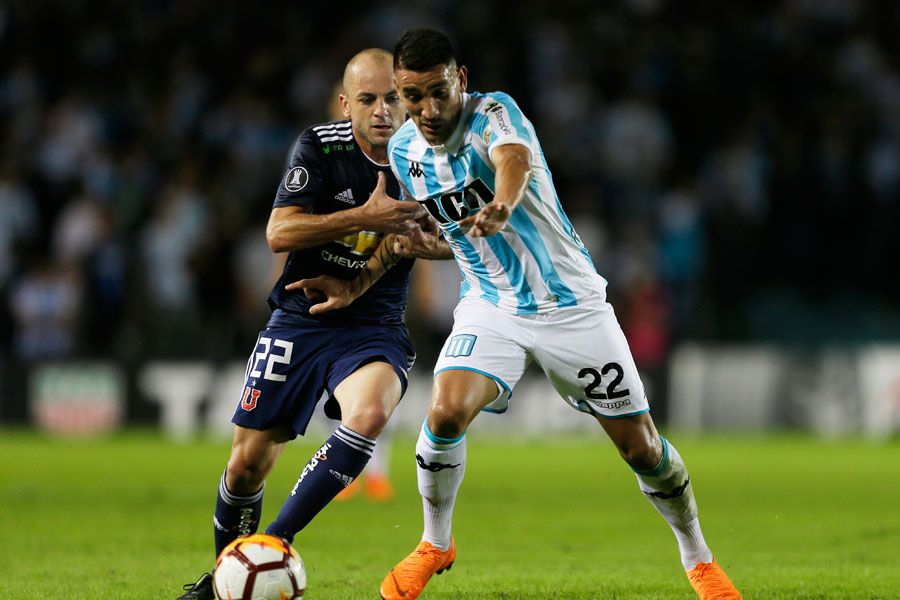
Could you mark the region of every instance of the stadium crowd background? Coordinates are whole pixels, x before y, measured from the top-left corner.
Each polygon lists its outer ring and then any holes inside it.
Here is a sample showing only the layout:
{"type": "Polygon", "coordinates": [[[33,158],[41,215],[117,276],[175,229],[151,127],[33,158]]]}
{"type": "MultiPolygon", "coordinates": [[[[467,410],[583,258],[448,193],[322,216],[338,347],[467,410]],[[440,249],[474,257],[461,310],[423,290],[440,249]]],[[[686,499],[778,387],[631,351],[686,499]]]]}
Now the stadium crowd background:
{"type": "MultiPolygon", "coordinates": [[[[470,89],[509,91],[535,124],[564,205],[604,277],[638,364],[649,373],[662,372],[672,346],[685,339],[820,344],[900,339],[900,57],[893,42],[900,25],[900,3],[845,0],[787,0],[736,5],[648,0],[556,3],[551,15],[541,1],[523,1],[507,12],[475,0],[378,3],[353,11],[344,3],[283,3],[68,0],[5,3],[0,12],[0,389],[9,394],[20,380],[20,368],[39,361],[73,358],[114,358],[129,366],[151,358],[231,359],[244,356],[268,313],[265,298],[278,267],[265,244],[264,227],[289,146],[303,128],[325,120],[335,84],[348,57],[368,45],[390,48],[408,26],[431,24],[449,32],[470,71],[470,89]]],[[[430,363],[449,321],[456,288],[417,285],[409,315],[422,360],[430,363]]]]}

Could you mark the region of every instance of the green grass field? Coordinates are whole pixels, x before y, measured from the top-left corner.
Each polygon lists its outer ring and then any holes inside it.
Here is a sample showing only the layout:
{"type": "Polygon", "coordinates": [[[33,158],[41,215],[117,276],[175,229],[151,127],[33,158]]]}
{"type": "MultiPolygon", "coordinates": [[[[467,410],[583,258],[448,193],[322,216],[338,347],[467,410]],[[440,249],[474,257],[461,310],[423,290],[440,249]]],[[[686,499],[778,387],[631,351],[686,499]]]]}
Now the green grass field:
{"type": "MultiPolygon", "coordinates": [[[[211,515],[217,481],[227,455],[228,445],[206,442],[178,445],[141,432],[100,441],[60,441],[20,432],[0,431],[0,525],[0,563],[6,568],[0,586],[1,599],[172,599],[182,586],[211,565],[211,515]]],[[[422,599],[689,599],[694,597],[680,567],[673,535],[639,492],[634,479],[605,439],[498,440],[479,435],[476,426],[470,435],[468,472],[457,503],[455,530],[459,555],[453,570],[432,580],[422,599]]],[[[804,437],[684,439],[672,436],[691,471],[707,541],[747,599],[900,599],[900,445],[813,441],[804,437]]],[[[421,512],[412,459],[413,439],[396,442],[393,467],[398,499],[385,505],[359,500],[329,506],[295,542],[307,565],[309,600],[378,598],[378,583],[389,568],[415,545],[421,532],[421,512]]],[[[269,481],[263,523],[271,521],[314,445],[301,440],[290,445],[269,481]]]]}

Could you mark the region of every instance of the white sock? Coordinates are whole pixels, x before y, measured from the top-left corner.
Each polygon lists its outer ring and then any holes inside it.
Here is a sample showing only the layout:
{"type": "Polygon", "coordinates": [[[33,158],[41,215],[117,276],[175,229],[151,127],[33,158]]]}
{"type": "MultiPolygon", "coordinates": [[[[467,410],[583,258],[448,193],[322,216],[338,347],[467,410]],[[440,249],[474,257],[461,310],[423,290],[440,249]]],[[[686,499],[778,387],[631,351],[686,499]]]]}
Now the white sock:
{"type": "Polygon", "coordinates": [[[450,547],[451,537],[452,513],[457,493],[465,473],[466,455],[465,433],[455,439],[441,438],[432,434],[428,429],[426,421],[421,431],[416,446],[416,452],[418,487],[423,499],[424,527],[422,539],[442,550],[446,550],[450,547]]]}
{"type": "Polygon", "coordinates": [[[712,561],[712,554],[706,543],[699,525],[699,519],[695,518],[685,526],[672,526],[673,531],[677,540],[683,566],[686,571],[692,570],[698,563],[705,562],[707,563],[712,561]]]}
{"type": "Polygon", "coordinates": [[[699,562],[712,562],[712,554],[705,541],[699,525],[697,508],[687,470],[682,459],[676,449],[665,438],[661,438],[663,445],[663,456],[658,467],[651,471],[635,471],[640,488],[649,500],[672,528],[678,544],[682,563],[686,571],[692,570],[699,562]]]}

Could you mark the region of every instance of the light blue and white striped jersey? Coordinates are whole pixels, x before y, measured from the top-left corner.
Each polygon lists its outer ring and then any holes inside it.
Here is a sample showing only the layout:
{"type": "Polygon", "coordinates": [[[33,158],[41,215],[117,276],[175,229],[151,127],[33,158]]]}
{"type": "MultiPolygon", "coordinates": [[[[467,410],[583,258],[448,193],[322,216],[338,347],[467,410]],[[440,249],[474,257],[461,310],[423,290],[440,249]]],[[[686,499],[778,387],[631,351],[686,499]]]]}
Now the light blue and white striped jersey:
{"type": "Polygon", "coordinates": [[[478,296],[513,314],[546,313],[561,307],[605,300],[606,281],[597,273],[589,255],[560,204],[544,156],[533,127],[510,96],[501,92],[464,94],[459,125],[442,146],[431,146],[420,133],[412,120],[408,120],[389,141],[389,156],[392,168],[407,193],[426,208],[438,222],[453,251],[462,276],[460,296],[478,296]],[[515,143],[525,145],[532,154],[532,173],[524,197],[505,226],[495,236],[472,238],[457,223],[493,200],[495,191],[495,167],[489,155],[496,146],[515,143]]]}

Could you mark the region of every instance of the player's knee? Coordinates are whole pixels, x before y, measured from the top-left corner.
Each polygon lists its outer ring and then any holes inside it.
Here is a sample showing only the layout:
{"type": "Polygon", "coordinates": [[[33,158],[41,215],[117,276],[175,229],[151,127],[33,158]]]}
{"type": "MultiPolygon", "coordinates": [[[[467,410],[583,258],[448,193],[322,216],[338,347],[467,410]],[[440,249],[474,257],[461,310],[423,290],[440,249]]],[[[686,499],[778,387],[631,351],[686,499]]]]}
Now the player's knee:
{"type": "Polygon", "coordinates": [[[636,435],[617,442],[617,446],[620,454],[627,464],[634,469],[641,471],[645,471],[654,469],[659,465],[663,451],[661,441],[658,436],[636,435]]]}
{"type": "Polygon", "coordinates": [[[230,491],[239,495],[251,494],[259,490],[262,486],[269,469],[266,461],[260,460],[251,454],[235,449],[230,458],[226,470],[226,483],[230,491]]]}
{"type": "Polygon", "coordinates": [[[435,398],[430,408],[428,418],[428,425],[433,434],[442,437],[456,437],[462,434],[468,426],[470,419],[467,406],[464,402],[457,401],[451,397],[438,394],[435,398]]]}
{"type": "Polygon", "coordinates": [[[343,424],[359,434],[372,438],[376,438],[385,427],[390,417],[391,409],[379,404],[373,404],[359,407],[342,420],[343,424]]]}

